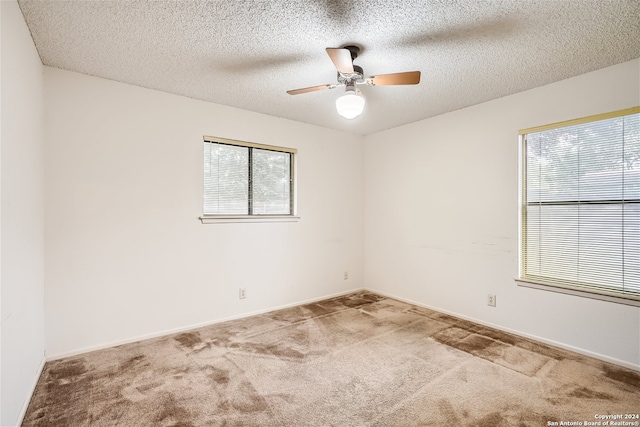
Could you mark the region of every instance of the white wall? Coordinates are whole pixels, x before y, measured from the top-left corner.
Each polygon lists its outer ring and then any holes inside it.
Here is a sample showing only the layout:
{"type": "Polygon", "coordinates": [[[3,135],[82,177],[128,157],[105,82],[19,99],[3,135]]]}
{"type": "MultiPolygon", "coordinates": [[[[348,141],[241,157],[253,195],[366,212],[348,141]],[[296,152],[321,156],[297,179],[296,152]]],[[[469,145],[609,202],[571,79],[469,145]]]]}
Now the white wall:
{"type": "Polygon", "coordinates": [[[518,271],[518,130],[530,127],[627,108],[640,104],[640,61],[636,60],[553,84],[365,137],[365,284],[367,288],[555,343],[630,366],[640,367],[640,308],[521,287],[513,283],[518,271]],[[487,307],[486,300],[488,293],[497,294],[497,308],[487,307]]]}
{"type": "Polygon", "coordinates": [[[44,245],[43,118],[43,68],[16,1],[1,1],[0,5],[1,23],[1,97],[0,228],[1,350],[0,425],[5,426],[17,425],[24,412],[44,360],[44,245]]]}
{"type": "Polygon", "coordinates": [[[46,193],[46,349],[50,358],[173,330],[361,288],[363,283],[362,228],[363,186],[362,137],[56,69],[45,67],[46,193]],[[201,224],[197,219],[202,213],[203,135],[208,135],[297,148],[298,210],[301,220],[295,223],[201,224]],[[247,299],[239,301],[238,288],[246,287],[247,299]],[[343,280],[343,271],[349,270],[349,280],[343,280]]]}

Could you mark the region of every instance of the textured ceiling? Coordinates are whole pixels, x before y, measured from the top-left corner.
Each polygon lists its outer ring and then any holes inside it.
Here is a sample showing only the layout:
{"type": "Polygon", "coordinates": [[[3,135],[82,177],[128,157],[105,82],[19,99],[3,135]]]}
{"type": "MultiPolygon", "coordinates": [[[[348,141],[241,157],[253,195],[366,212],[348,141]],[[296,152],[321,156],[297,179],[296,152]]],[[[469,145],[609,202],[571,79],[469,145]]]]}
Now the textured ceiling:
{"type": "Polygon", "coordinates": [[[55,67],[212,102],[360,134],[367,134],[423,119],[640,57],[640,0],[474,0],[408,0],[398,1],[366,0],[294,0],[212,1],[114,0],[106,1],[18,0],[43,63],[55,67]],[[423,78],[418,86],[360,87],[368,103],[362,116],[350,121],[337,115],[334,102],[344,89],[340,88],[292,96],[285,90],[336,82],[336,71],[324,49],[355,43],[363,49],[355,64],[364,68],[365,75],[421,70],[423,78]]]}

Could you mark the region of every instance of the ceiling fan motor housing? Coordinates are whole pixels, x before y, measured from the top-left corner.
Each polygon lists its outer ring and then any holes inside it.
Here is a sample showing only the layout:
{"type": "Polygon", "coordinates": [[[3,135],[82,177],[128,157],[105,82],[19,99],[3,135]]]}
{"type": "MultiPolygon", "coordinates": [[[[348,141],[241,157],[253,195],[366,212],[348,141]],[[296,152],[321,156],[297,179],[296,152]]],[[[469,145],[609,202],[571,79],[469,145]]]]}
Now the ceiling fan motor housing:
{"type": "Polygon", "coordinates": [[[355,65],[353,65],[354,72],[351,74],[337,72],[337,79],[340,84],[344,84],[357,83],[364,81],[364,73],[362,67],[355,65]]]}
{"type": "Polygon", "coordinates": [[[346,45],[341,48],[346,49],[351,53],[351,58],[353,62],[358,56],[361,50],[362,49],[358,46],[354,45],[346,45]]]}

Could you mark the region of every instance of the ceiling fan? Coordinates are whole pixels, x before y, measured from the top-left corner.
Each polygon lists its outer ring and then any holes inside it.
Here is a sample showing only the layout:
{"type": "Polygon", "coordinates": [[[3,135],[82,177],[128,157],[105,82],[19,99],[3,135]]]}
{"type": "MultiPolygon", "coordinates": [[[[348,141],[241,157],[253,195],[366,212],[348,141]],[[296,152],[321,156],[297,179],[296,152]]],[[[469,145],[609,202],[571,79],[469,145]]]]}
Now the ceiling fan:
{"type": "Polygon", "coordinates": [[[420,71],[414,71],[377,75],[364,77],[363,69],[353,63],[360,51],[360,47],[353,45],[348,45],[341,48],[326,48],[327,53],[337,69],[337,84],[326,84],[286,91],[289,95],[294,95],[339,87],[346,87],[345,94],[336,100],[336,107],[340,115],[348,119],[352,119],[360,115],[364,108],[365,100],[360,91],[355,86],[365,84],[371,86],[404,85],[411,85],[420,83],[420,71]]]}

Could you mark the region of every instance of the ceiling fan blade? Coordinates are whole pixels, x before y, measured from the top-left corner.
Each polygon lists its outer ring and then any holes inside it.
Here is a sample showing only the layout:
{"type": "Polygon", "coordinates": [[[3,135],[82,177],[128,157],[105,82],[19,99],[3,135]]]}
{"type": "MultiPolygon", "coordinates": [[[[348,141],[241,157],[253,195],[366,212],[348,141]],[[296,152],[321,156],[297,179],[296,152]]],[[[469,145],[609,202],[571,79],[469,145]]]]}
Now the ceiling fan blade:
{"type": "Polygon", "coordinates": [[[327,89],[331,89],[337,86],[330,84],[324,84],[322,85],[315,86],[304,88],[303,88],[292,90],[287,91],[288,94],[293,95],[317,91],[327,89]]]}
{"type": "Polygon", "coordinates": [[[369,83],[376,86],[391,85],[410,85],[419,83],[421,74],[420,71],[409,71],[411,72],[406,72],[387,74],[373,76],[367,79],[369,83]]]}
{"type": "Polygon", "coordinates": [[[351,53],[348,49],[344,48],[326,48],[327,53],[334,64],[336,68],[340,73],[347,74],[353,74],[354,72],[353,63],[351,53]]]}

